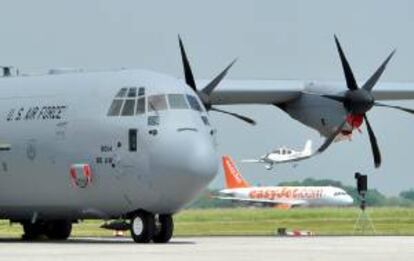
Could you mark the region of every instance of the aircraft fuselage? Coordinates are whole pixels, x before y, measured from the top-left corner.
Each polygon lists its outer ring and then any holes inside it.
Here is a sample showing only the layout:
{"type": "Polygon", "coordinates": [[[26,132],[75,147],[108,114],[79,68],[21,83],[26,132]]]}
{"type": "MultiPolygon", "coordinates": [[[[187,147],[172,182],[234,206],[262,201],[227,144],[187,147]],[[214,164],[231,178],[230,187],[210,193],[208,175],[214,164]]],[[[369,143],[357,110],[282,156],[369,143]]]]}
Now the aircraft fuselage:
{"type": "Polygon", "coordinates": [[[218,165],[215,141],[215,130],[209,125],[207,113],[192,90],[176,79],[145,71],[125,71],[113,72],[75,73],[35,76],[7,77],[0,79],[0,143],[0,217],[14,220],[30,219],[35,216],[42,219],[57,218],[73,219],[98,218],[115,218],[140,209],[159,214],[173,214],[191,201],[216,176],[218,165]],[[89,166],[90,172],[90,181],[80,186],[71,174],[71,167],[89,166]],[[200,106],[199,110],[192,108],[188,95],[195,101],[200,106]],[[111,115],[111,110],[118,110],[118,114],[111,115]],[[127,93],[121,94],[123,88],[127,93]],[[145,101],[140,105],[141,98],[145,101]]]}

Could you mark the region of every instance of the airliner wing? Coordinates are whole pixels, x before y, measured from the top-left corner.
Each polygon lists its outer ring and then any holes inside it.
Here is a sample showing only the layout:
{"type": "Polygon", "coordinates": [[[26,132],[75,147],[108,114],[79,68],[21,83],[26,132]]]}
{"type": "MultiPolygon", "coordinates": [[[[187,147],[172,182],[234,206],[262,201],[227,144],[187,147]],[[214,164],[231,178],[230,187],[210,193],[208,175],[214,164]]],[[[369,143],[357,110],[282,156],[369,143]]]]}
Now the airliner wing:
{"type": "Polygon", "coordinates": [[[230,200],[244,202],[257,203],[274,204],[278,205],[280,204],[293,206],[306,205],[307,205],[307,202],[303,200],[287,199],[272,199],[274,200],[268,199],[254,199],[246,198],[228,197],[218,196],[214,198],[216,198],[224,200],[230,200]]]}
{"type": "Polygon", "coordinates": [[[260,159],[244,159],[242,160],[241,161],[241,162],[246,163],[264,163],[264,161],[260,159]]]}
{"type": "MultiPolygon", "coordinates": [[[[317,82],[294,80],[223,80],[218,88],[211,93],[211,100],[212,104],[220,105],[243,104],[279,104],[288,103],[300,97],[303,92],[311,92],[321,94],[330,94],[343,92],[347,90],[345,82],[317,82]]],[[[376,100],[409,100],[414,99],[414,83],[393,82],[383,83],[379,82],[371,92],[376,100]]],[[[198,80],[199,86],[204,86],[208,82],[204,80],[198,80]]]]}

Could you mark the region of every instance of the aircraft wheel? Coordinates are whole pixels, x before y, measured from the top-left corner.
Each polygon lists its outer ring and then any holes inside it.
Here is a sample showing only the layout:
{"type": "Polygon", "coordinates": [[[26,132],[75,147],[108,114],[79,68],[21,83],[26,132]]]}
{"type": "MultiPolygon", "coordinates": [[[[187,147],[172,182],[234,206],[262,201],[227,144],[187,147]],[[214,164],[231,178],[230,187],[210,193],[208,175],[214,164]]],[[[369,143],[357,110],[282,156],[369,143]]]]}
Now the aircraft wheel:
{"type": "Polygon", "coordinates": [[[23,240],[34,240],[38,239],[43,235],[44,231],[42,224],[36,223],[34,223],[34,224],[29,221],[27,222],[22,223],[24,233],[22,237],[23,240]]]}
{"type": "Polygon", "coordinates": [[[171,215],[159,215],[158,222],[159,222],[156,233],[153,239],[154,243],[165,243],[169,242],[173,234],[174,226],[173,219],[171,215]]]}
{"type": "Polygon", "coordinates": [[[70,236],[72,228],[72,224],[70,221],[64,220],[54,220],[56,221],[52,221],[46,222],[45,229],[45,233],[48,238],[54,240],[66,240],[70,236]]]}
{"type": "Polygon", "coordinates": [[[131,219],[130,230],[132,239],[137,243],[149,243],[153,238],[155,230],[155,224],[154,215],[150,213],[142,211],[140,211],[133,215],[131,219]]]}

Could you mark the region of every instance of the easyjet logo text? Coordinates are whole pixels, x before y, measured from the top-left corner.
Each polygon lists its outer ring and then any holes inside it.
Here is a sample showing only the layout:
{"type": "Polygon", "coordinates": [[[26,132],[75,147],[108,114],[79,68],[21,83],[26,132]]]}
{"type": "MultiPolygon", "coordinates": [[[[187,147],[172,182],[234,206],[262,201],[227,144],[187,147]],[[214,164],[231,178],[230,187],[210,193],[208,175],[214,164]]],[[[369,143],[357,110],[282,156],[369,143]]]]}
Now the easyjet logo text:
{"type": "Polygon", "coordinates": [[[271,200],[284,198],[285,199],[317,199],[322,197],[322,189],[309,189],[287,188],[281,188],[283,189],[278,189],[252,190],[249,194],[249,198],[254,199],[267,199],[271,200]]]}

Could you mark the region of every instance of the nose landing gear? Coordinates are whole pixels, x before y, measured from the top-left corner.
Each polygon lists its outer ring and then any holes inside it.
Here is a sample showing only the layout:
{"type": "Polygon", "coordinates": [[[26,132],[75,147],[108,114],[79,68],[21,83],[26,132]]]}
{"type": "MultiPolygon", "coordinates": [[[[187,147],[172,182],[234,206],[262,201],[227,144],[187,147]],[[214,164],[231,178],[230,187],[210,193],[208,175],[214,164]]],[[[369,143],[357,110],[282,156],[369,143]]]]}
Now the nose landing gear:
{"type": "Polygon", "coordinates": [[[173,220],[171,215],[158,215],[156,218],[154,214],[144,211],[139,211],[132,215],[130,225],[130,230],[132,239],[137,243],[148,243],[152,241],[155,243],[165,243],[169,242],[173,234],[174,225],[173,224],[173,220]]]}

